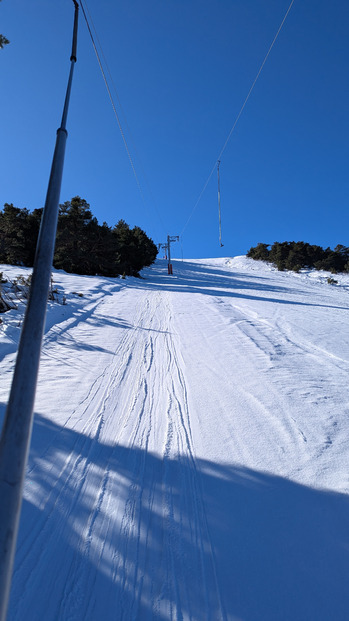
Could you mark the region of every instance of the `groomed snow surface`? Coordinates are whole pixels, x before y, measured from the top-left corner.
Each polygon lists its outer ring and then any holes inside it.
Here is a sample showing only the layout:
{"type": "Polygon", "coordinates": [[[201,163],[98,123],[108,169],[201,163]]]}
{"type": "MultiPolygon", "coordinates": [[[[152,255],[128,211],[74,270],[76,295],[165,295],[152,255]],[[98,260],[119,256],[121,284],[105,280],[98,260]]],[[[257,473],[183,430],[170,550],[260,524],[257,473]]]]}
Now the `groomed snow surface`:
{"type": "MultiPolygon", "coordinates": [[[[55,270],[54,283],[68,304],[50,303],[43,350],[8,621],[146,621],[150,620],[207,621],[347,621],[349,617],[349,327],[349,275],[334,276],[338,283],[328,285],[326,272],[283,273],[266,264],[241,257],[230,259],[173,261],[174,276],[168,276],[166,262],[161,260],[142,273],[143,278],[114,279],[70,275],[55,270]]],[[[3,414],[8,396],[23,307],[1,315],[1,409],[3,414]]],[[[0,270],[10,278],[29,270],[2,265],[0,270]]]]}

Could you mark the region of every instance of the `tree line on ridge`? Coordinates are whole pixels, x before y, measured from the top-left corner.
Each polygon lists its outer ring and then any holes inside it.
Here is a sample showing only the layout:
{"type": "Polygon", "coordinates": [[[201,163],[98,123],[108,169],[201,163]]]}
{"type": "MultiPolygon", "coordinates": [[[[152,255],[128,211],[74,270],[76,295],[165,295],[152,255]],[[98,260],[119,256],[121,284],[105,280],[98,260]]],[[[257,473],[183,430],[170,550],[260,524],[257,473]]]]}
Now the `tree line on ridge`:
{"type": "MultiPolygon", "coordinates": [[[[152,264],[157,256],[157,246],[138,225],[132,228],[122,219],[112,228],[104,222],[101,226],[93,215],[86,200],[77,196],[59,206],[59,213],[53,267],[72,273],[91,275],[116,276],[121,274],[130,275],[138,275],[141,269],[152,264]]],[[[19,208],[6,202],[0,214],[0,263],[32,267],[34,262],[35,251],[42,213],[42,208],[31,211],[25,208],[19,208]]]]}
{"type": "Polygon", "coordinates": [[[251,247],[246,255],[252,259],[265,261],[274,264],[280,270],[292,270],[297,272],[301,269],[306,268],[314,268],[318,270],[326,270],[332,273],[349,272],[349,247],[339,244],[334,249],[328,248],[325,249],[317,245],[311,245],[302,241],[296,242],[292,241],[276,242],[272,245],[263,243],[259,243],[256,247],[251,247]]]}

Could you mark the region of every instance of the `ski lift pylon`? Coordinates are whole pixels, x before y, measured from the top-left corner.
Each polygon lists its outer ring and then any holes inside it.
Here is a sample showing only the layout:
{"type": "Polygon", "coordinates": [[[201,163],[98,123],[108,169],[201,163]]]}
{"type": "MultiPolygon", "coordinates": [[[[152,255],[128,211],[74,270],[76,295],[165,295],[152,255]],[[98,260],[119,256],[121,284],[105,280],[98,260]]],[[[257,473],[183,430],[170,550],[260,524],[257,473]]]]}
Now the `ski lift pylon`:
{"type": "Polygon", "coordinates": [[[217,162],[217,171],[218,191],[218,203],[219,223],[219,239],[220,247],[223,247],[221,229],[221,211],[220,192],[220,174],[219,169],[221,161],[219,159],[217,162]]]}

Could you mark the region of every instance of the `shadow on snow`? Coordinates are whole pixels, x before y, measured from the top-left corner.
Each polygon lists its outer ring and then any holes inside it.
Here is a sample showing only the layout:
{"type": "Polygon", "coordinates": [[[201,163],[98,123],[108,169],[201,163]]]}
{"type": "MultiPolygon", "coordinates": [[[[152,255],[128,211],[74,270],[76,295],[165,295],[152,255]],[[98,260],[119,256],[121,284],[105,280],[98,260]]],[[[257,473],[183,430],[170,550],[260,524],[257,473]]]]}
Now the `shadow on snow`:
{"type": "Polygon", "coordinates": [[[270,621],[348,620],[349,600],[349,502],[347,495],[316,490],[280,477],[235,466],[213,463],[205,460],[167,459],[135,447],[103,444],[98,435],[94,438],[57,425],[36,414],[29,462],[26,496],[23,507],[8,621],[45,619],[45,621],[111,619],[125,620],[168,619],[270,621]],[[201,500],[195,504],[187,485],[194,478],[201,500]],[[219,610],[209,592],[218,589],[224,615],[219,610]],[[197,536],[195,520],[201,523],[201,539],[197,536]],[[200,576],[193,560],[200,557],[200,576]],[[103,490],[108,490],[109,500],[103,499],[103,490]],[[216,576],[211,572],[213,554],[216,576]],[[146,590],[152,597],[141,597],[146,590]]]}
{"type": "MultiPolygon", "coordinates": [[[[151,283],[146,277],[139,280],[135,279],[128,281],[128,286],[132,287],[157,290],[159,288],[174,292],[203,294],[218,297],[228,297],[238,299],[245,299],[283,304],[332,308],[349,311],[349,306],[336,306],[329,304],[314,303],[314,291],[299,280],[294,283],[287,278],[288,286],[282,286],[279,282],[275,284],[275,272],[271,279],[266,275],[261,276],[256,274],[239,273],[232,270],[228,267],[224,270],[208,264],[186,261],[182,264],[179,260],[174,263],[174,276],[167,275],[167,262],[159,260],[151,269],[151,283]],[[303,298],[309,296],[309,302],[295,299],[300,293],[303,298]],[[293,283],[295,288],[290,288],[293,283]]],[[[281,278],[286,275],[281,273],[277,275],[281,278]]]]}

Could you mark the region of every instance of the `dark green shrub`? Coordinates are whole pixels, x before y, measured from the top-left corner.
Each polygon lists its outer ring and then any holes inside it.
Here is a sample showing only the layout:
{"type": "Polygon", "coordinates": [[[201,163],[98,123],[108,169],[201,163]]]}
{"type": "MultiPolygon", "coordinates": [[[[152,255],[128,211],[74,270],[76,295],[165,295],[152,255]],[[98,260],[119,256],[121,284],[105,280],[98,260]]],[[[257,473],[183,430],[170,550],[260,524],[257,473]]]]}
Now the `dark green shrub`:
{"type": "Polygon", "coordinates": [[[302,242],[275,242],[268,251],[267,244],[259,244],[254,248],[252,247],[246,255],[253,259],[269,261],[275,265],[280,270],[292,270],[298,272],[304,268],[314,268],[318,270],[325,270],[335,274],[344,271],[349,272],[349,248],[342,245],[337,245],[335,249],[328,248],[324,249],[318,246],[302,242]]]}

